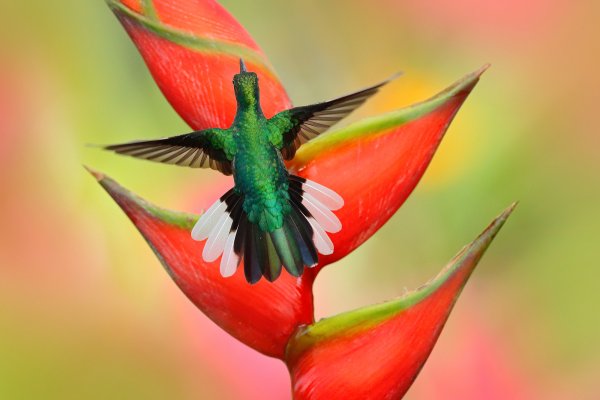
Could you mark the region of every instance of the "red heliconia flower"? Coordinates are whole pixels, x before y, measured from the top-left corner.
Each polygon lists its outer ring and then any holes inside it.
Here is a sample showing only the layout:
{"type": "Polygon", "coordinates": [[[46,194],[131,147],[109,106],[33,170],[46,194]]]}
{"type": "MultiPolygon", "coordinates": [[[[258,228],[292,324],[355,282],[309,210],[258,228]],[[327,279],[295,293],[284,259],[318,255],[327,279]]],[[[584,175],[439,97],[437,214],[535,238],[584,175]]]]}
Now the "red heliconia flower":
{"type": "Polygon", "coordinates": [[[295,399],[330,399],[341,393],[344,399],[399,399],[409,388],[430,353],[458,295],[481,257],[512,211],[514,205],[506,210],[490,224],[478,238],[461,250],[436,278],[417,290],[393,301],[345,313],[319,321],[309,326],[300,327],[288,344],[286,359],[291,375],[295,399]]]}
{"type": "MultiPolygon", "coordinates": [[[[191,240],[190,231],[198,216],[159,208],[139,198],[99,172],[91,172],[126,213],[148,242],[173,280],[198,308],[230,334],[260,352],[284,360],[292,376],[294,396],[299,399],[360,398],[397,398],[407,390],[428,356],[455,300],[477,262],[512,210],[507,210],[477,239],[460,253],[442,273],[427,286],[399,300],[347,313],[314,323],[312,285],[320,269],[350,253],[376,232],[397,210],[416,186],[432,158],[450,122],[479,79],[485,67],[468,75],[437,95],[422,103],[329,132],[302,146],[288,166],[298,175],[315,180],[339,193],[345,200],[345,206],[336,213],[344,227],[340,232],[331,236],[335,251],[331,256],[321,256],[319,265],[297,279],[286,273],[273,283],[264,280],[250,286],[241,273],[225,279],[220,275],[218,262],[206,263],[201,256],[204,243],[191,240]]],[[[135,43],[159,86],[174,108],[193,129],[229,126],[235,114],[235,102],[231,82],[241,57],[259,75],[262,107],[267,117],[291,106],[289,99],[263,53],[231,15],[213,0],[108,0],[109,4],[135,43]]]]}
{"type": "Polygon", "coordinates": [[[196,0],[171,1],[167,0],[107,0],[109,4],[137,46],[156,82],[172,106],[194,130],[229,126],[234,119],[236,108],[236,103],[231,84],[232,78],[239,70],[238,60],[243,58],[249,70],[257,73],[260,84],[262,110],[267,118],[291,106],[291,102],[266,57],[244,28],[221,6],[216,1],[196,0]]]}

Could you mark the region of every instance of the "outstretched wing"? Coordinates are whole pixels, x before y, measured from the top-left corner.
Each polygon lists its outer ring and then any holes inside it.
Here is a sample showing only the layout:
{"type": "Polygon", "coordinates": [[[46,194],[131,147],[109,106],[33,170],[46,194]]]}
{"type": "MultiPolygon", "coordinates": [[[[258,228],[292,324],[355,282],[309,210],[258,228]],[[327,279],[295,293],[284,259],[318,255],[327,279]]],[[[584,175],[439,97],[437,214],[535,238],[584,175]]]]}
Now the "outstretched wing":
{"type": "Polygon", "coordinates": [[[217,129],[208,129],[177,136],[155,140],[139,141],[106,146],[103,148],[117,153],[158,162],[196,168],[211,168],[219,171],[226,175],[232,175],[232,165],[224,150],[229,136],[227,130],[217,129]]]}
{"type": "Polygon", "coordinates": [[[312,105],[297,107],[278,113],[269,120],[272,133],[272,143],[280,149],[284,159],[288,160],[293,158],[297,149],[303,144],[319,135],[344,118],[361,105],[387,83],[396,78],[398,73],[385,81],[357,92],[329,101],[312,105]]]}

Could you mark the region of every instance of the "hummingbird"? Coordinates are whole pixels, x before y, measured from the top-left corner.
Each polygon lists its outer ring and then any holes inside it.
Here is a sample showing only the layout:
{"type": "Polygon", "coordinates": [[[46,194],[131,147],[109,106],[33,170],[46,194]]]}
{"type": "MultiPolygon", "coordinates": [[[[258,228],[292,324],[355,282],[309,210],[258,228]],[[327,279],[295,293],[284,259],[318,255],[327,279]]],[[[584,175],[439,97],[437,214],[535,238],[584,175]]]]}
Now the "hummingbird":
{"type": "Polygon", "coordinates": [[[300,146],[323,133],[358,107],[396,76],[374,86],[325,102],[288,109],[268,118],[264,116],[260,103],[259,81],[256,73],[247,71],[244,61],[240,59],[240,72],[233,77],[233,88],[238,108],[233,122],[228,129],[212,128],[155,140],[147,140],[104,146],[105,150],[153,161],[195,168],[210,168],[234,177],[234,185],[200,216],[191,233],[193,240],[206,241],[202,254],[204,261],[212,262],[221,257],[220,272],[223,277],[233,276],[243,258],[245,279],[252,285],[264,277],[269,281],[274,281],[281,275],[282,267],[295,277],[301,276],[305,267],[314,267],[318,262],[318,255],[333,254],[334,246],[327,233],[338,233],[343,227],[334,212],[344,206],[344,200],[340,195],[323,185],[290,173],[283,161],[292,159],[300,146]]]}

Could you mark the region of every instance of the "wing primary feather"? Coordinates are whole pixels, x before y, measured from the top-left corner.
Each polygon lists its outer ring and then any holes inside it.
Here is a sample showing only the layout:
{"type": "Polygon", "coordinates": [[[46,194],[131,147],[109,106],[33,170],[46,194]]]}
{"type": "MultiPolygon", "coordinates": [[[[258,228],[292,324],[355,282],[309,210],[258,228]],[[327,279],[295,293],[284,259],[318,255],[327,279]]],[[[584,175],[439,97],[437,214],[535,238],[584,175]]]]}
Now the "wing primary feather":
{"type": "Polygon", "coordinates": [[[210,167],[228,175],[232,173],[231,161],[225,151],[228,141],[231,137],[231,131],[222,129],[207,129],[190,133],[161,139],[132,142],[106,146],[102,148],[121,154],[153,161],[190,167],[210,167]],[[201,162],[197,164],[197,158],[202,156],[201,162]],[[208,158],[208,162],[204,161],[208,158]]]}
{"type": "Polygon", "coordinates": [[[312,138],[306,134],[302,129],[301,131],[300,129],[299,134],[305,141],[308,141],[312,138]]]}
{"type": "Polygon", "coordinates": [[[197,148],[199,149],[195,149],[194,154],[189,164],[190,167],[193,167],[200,156],[203,153],[201,149],[197,148]]]}
{"type": "MultiPolygon", "coordinates": [[[[170,153],[174,151],[174,147],[173,146],[169,146],[169,147],[157,152],[158,153],[150,153],[144,154],[143,158],[150,159],[154,160],[170,153]]],[[[143,156],[136,155],[136,157],[141,157],[143,156]]]]}
{"type": "Polygon", "coordinates": [[[313,120],[308,121],[304,124],[317,128],[329,128],[329,125],[317,122],[317,121],[313,119],[313,120]]]}
{"type": "Polygon", "coordinates": [[[121,154],[129,155],[135,157],[144,157],[150,155],[154,153],[161,152],[166,149],[170,148],[172,146],[164,145],[163,146],[155,147],[140,147],[135,149],[135,150],[128,152],[122,152],[121,154]]]}
{"type": "MultiPolygon", "coordinates": [[[[319,115],[315,114],[315,118],[314,116],[311,121],[318,121],[335,122],[339,121],[339,118],[333,117],[328,117],[327,114],[321,114],[319,115]]],[[[328,126],[330,125],[325,125],[328,126]]]]}
{"type": "Polygon", "coordinates": [[[202,152],[202,154],[199,164],[201,167],[205,166],[205,162],[208,156],[205,152],[202,152]]]}
{"type": "Polygon", "coordinates": [[[305,130],[314,135],[317,136],[321,133],[317,131],[309,127],[309,126],[304,125],[303,124],[302,129],[305,130]]]}
{"type": "Polygon", "coordinates": [[[167,157],[161,160],[162,162],[166,162],[165,163],[170,161],[173,160],[189,150],[189,149],[184,147],[177,150],[175,151],[167,157]]]}
{"type": "Polygon", "coordinates": [[[285,126],[284,130],[281,134],[283,139],[280,148],[283,157],[287,160],[291,159],[295,155],[295,151],[300,145],[326,131],[332,126],[348,115],[378,91],[383,86],[397,76],[396,75],[385,81],[357,92],[353,93],[328,101],[311,105],[298,107],[281,112],[270,119],[278,127],[285,126]],[[295,140],[300,137],[300,142],[295,140]]]}
{"type": "MultiPolygon", "coordinates": [[[[192,148],[188,149],[187,150],[177,162],[177,164],[182,165],[189,159],[196,149],[192,148]]],[[[189,166],[189,163],[186,165],[189,166]]]]}

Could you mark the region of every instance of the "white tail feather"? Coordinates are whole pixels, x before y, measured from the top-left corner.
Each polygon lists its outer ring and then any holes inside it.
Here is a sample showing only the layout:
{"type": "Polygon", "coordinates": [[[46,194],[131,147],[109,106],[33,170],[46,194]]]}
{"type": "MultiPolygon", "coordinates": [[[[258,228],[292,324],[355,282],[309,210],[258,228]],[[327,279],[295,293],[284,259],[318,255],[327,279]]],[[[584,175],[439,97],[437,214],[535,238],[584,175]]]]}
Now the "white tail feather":
{"type": "Polygon", "coordinates": [[[224,201],[217,200],[205,213],[201,215],[197,222],[192,230],[191,236],[195,240],[200,241],[206,239],[209,235],[216,222],[221,218],[222,214],[226,209],[227,205],[224,201]]]}
{"type": "Polygon", "coordinates": [[[302,188],[305,192],[309,193],[315,197],[319,201],[324,205],[331,210],[337,210],[343,207],[344,201],[342,197],[334,191],[316,182],[310,180],[306,180],[303,184],[302,188]]]}
{"type": "Polygon", "coordinates": [[[228,213],[223,213],[220,218],[210,233],[202,254],[204,260],[208,262],[214,261],[222,254],[228,234],[233,222],[228,213]]]}
{"type": "Polygon", "coordinates": [[[316,248],[319,253],[325,255],[329,255],[333,253],[334,246],[328,236],[323,229],[315,219],[309,216],[307,219],[313,230],[313,240],[316,248]]]}
{"type": "Polygon", "coordinates": [[[224,249],[223,254],[220,265],[220,272],[223,277],[229,277],[233,275],[236,270],[240,260],[240,256],[235,253],[234,249],[234,245],[237,232],[233,232],[229,233],[224,249]]]}
{"type": "Polygon", "coordinates": [[[333,233],[339,232],[342,228],[342,224],[332,211],[307,192],[305,192],[302,199],[302,203],[313,216],[315,219],[322,227],[325,231],[333,233]]]}

